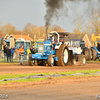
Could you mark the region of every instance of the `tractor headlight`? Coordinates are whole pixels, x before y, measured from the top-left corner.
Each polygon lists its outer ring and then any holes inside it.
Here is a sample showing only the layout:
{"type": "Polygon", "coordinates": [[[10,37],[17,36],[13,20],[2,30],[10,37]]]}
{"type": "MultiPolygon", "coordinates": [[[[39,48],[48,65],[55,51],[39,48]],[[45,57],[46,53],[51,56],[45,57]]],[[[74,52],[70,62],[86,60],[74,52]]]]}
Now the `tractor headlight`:
{"type": "Polygon", "coordinates": [[[41,53],[44,55],[45,55],[45,53],[41,53]]]}

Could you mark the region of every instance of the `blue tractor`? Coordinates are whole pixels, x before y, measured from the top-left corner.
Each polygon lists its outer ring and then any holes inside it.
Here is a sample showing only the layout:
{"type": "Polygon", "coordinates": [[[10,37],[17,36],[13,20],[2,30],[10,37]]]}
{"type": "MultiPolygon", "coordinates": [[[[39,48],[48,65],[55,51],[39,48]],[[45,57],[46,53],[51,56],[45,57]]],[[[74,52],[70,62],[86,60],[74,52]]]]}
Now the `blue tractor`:
{"type": "Polygon", "coordinates": [[[85,51],[84,49],[84,52],[86,56],[87,60],[94,60],[99,59],[100,61],[100,47],[96,45],[100,42],[100,34],[96,35],[95,36],[93,32],[92,34],[92,37],[91,38],[93,42],[93,47],[89,48],[88,47],[85,51]]]}
{"type": "Polygon", "coordinates": [[[18,59],[19,55],[19,49],[21,46],[22,44],[24,48],[24,55],[28,55],[30,53],[31,41],[27,41],[21,38],[20,37],[17,41],[16,39],[15,45],[14,58],[17,59],[18,59]]]}
{"type": "Polygon", "coordinates": [[[14,47],[15,48],[14,53],[14,57],[12,58],[18,60],[19,56],[19,48],[21,47],[21,43],[23,45],[24,49],[24,55],[26,55],[30,53],[31,41],[25,40],[22,38],[17,38],[16,41],[13,37],[9,37],[6,39],[4,39],[5,44],[6,42],[7,47],[11,47],[9,48],[14,47]]]}
{"type": "Polygon", "coordinates": [[[72,65],[73,61],[73,51],[68,49],[68,47],[64,41],[64,37],[68,36],[70,34],[67,32],[59,32],[53,31],[49,33],[48,36],[47,41],[42,42],[37,44],[37,51],[39,51],[35,54],[30,54],[29,57],[29,65],[32,65],[30,66],[34,65],[34,64],[37,59],[37,64],[40,65],[44,65],[48,64],[48,66],[52,66],[56,65],[59,66],[63,66],[72,65]]]}

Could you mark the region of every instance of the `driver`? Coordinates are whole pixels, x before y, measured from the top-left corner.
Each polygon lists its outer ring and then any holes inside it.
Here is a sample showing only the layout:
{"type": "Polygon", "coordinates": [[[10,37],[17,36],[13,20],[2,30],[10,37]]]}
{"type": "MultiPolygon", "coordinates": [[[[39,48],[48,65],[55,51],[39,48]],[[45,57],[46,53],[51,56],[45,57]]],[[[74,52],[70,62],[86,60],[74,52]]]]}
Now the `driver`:
{"type": "Polygon", "coordinates": [[[55,35],[50,35],[50,40],[53,45],[55,40],[54,36],[55,35]]]}
{"type": "Polygon", "coordinates": [[[97,48],[100,53],[100,40],[98,44],[97,42],[97,48]]]}

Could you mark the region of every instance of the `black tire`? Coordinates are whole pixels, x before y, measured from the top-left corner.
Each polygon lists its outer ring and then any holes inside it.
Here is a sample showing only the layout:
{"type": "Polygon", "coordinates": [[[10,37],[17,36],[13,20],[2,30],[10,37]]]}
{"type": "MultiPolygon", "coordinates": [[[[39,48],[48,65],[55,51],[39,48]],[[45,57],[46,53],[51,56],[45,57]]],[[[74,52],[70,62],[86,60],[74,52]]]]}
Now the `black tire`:
{"type": "Polygon", "coordinates": [[[84,49],[83,52],[84,56],[85,54],[85,59],[88,60],[90,59],[90,56],[89,49],[84,49]]]}
{"type": "Polygon", "coordinates": [[[35,62],[33,64],[32,55],[33,54],[29,54],[29,66],[33,66],[35,62]]]}
{"type": "Polygon", "coordinates": [[[82,65],[85,65],[86,63],[86,59],[84,55],[79,55],[78,58],[78,62],[81,62],[82,65]]]}
{"type": "Polygon", "coordinates": [[[97,53],[95,49],[93,48],[91,48],[92,54],[92,60],[96,60],[96,57],[97,53]]]}
{"type": "Polygon", "coordinates": [[[92,58],[92,52],[90,47],[89,52],[89,60],[93,59],[92,58]]]}
{"type": "Polygon", "coordinates": [[[64,44],[63,43],[57,51],[56,49],[56,56],[58,57],[58,61],[55,63],[59,66],[67,66],[68,62],[69,58],[68,60],[69,56],[68,51],[68,47],[64,44]],[[65,63],[64,58],[64,52],[66,49],[67,57],[68,57],[65,63]]]}
{"type": "Polygon", "coordinates": [[[48,61],[48,66],[52,66],[50,67],[54,66],[54,61],[55,63],[54,59],[54,56],[53,55],[49,55],[48,58],[47,63],[48,61]]]}

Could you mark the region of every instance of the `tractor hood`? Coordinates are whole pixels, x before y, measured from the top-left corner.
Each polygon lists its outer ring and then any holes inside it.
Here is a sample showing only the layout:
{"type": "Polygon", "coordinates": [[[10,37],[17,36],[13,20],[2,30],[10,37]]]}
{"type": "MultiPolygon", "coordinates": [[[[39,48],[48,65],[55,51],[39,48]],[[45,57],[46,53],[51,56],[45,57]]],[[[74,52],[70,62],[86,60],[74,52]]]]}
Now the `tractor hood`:
{"type": "Polygon", "coordinates": [[[47,59],[49,57],[45,56],[47,57],[43,56],[46,54],[44,53],[35,53],[37,54],[32,54],[32,59],[47,59]]]}

